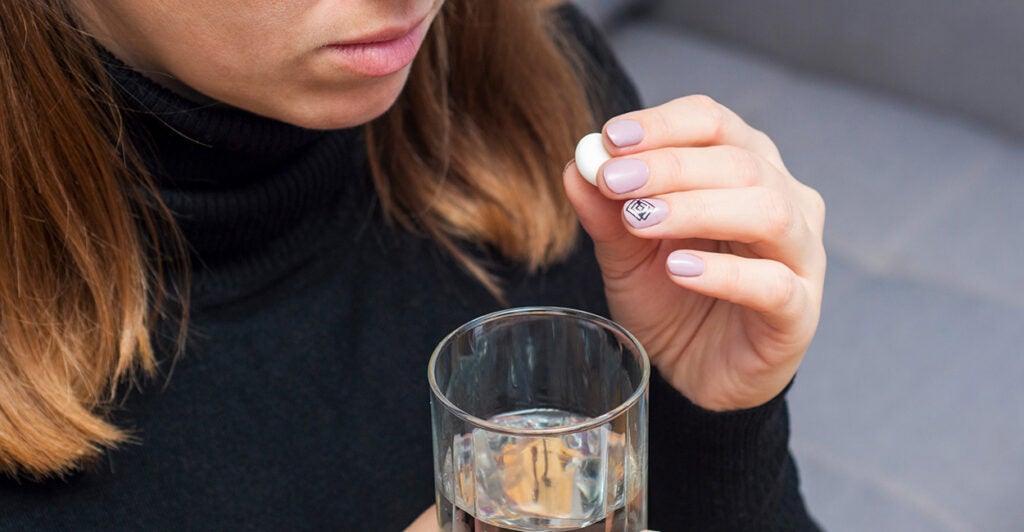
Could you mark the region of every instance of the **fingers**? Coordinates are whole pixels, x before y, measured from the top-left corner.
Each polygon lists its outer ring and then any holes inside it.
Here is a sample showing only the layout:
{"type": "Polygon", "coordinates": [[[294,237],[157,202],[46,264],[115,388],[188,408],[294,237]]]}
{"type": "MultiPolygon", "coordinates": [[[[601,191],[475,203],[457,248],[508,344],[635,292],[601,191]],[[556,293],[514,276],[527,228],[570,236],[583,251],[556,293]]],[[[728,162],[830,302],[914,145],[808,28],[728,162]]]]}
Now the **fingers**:
{"type": "Polygon", "coordinates": [[[595,243],[597,252],[604,266],[625,269],[629,269],[631,263],[642,248],[649,245],[649,241],[635,238],[622,223],[620,214],[622,201],[607,198],[580,175],[574,162],[570,162],[563,171],[563,183],[568,198],[584,229],[595,243]]]}
{"type": "Polygon", "coordinates": [[[618,220],[618,212],[622,203],[603,196],[599,190],[595,188],[581,176],[574,161],[566,166],[563,172],[563,184],[568,198],[585,230],[597,242],[608,242],[631,236],[618,220]]]}
{"type": "Polygon", "coordinates": [[[766,187],[745,187],[747,188],[702,190],[673,193],[654,197],[629,200],[622,207],[622,218],[624,225],[631,234],[646,239],[670,240],[696,238],[745,244],[758,256],[779,261],[794,269],[798,274],[810,276],[818,262],[818,248],[812,244],[816,241],[801,210],[785,195],[766,187]]]}
{"type": "Polygon", "coordinates": [[[737,114],[706,96],[690,96],[668,102],[660,106],[627,113],[608,121],[602,131],[604,144],[612,158],[598,172],[597,189],[588,185],[570,164],[565,173],[566,190],[585,228],[594,240],[605,272],[609,253],[651,257],[654,248],[669,251],[673,241],[696,239],[685,246],[721,250],[723,254],[703,254],[722,266],[712,273],[693,276],[673,275],[672,280],[699,293],[743,305],[781,320],[798,299],[787,283],[808,283],[801,296],[806,303],[808,291],[824,277],[825,254],[821,239],[825,207],[819,193],[797,181],[787,170],[775,145],[768,136],[744,122],[737,114]],[[784,305],[780,294],[791,294],[784,305]]]}
{"type": "Polygon", "coordinates": [[[767,135],[749,125],[731,110],[706,96],[696,95],[676,99],[659,106],[627,113],[611,120],[604,127],[605,144],[611,155],[617,156],[669,146],[694,146],[731,145],[749,150],[761,156],[782,169],[782,162],[777,148],[767,135]]]}
{"type": "Polygon", "coordinates": [[[598,190],[609,200],[625,200],[619,217],[629,233],[645,240],[698,238],[746,244],[752,254],[780,261],[803,275],[814,275],[824,254],[820,244],[825,210],[820,195],[791,176],[782,163],[776,147],[766,135],[748,125],[733,112],[707,97],[694,96],[677,99],[657,107],[628,113],[609,121],[604,127],[604,139],[614,157],[603,165],[598,174],[598,190]]]}
{"type": "Polygon", "coordinates": [[[760,313],[768,324],[776,329],[793,331],[795,323],[807,322],[813,324],[816,320],[807,320],[809,312],[814,311],[811,295],[804,281],[785,265],[773,260],[756,258],[746,258],[730,254],[691,250],[679,250],[670,254],[666,262],[666,270],[673,282],[684,288],[707,296],[732,302],[760,313]]]}
{"type": "Polygon", "coordinates": [[[410,525],[405,530],[405,532],[438,532],[437,516],[435,506],[432,506],[425,511],[410,525]]]}
{"type": "Polygon", "coordinates": [[[703,148],[661,148],[613,159],[604,164],[599,172],[598,186],[608,197],[620,199],[661,194],[676,191],[715,188],[733,188],[751,186],[774,186],[781,189],[784,185],[785,176],[765,159],[748,150],[732,146],[714,146],[703,148]]]}

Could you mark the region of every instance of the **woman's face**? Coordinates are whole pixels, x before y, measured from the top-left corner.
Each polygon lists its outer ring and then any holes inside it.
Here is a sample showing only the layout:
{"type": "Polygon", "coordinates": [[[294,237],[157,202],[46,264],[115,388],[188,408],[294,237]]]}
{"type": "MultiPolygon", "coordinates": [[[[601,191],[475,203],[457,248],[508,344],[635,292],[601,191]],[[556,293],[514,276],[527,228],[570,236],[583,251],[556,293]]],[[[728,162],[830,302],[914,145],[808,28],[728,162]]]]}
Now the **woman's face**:
{"type": "Polygon", "coordinates": [[[122,60],[158,82],[186,96],[218,100],[255,113],[305,127],[323,129],[348,127],[365,123],[389,109],[407,80],[411,62],[443,0],[73,0],[87,30],[122,60]]]}

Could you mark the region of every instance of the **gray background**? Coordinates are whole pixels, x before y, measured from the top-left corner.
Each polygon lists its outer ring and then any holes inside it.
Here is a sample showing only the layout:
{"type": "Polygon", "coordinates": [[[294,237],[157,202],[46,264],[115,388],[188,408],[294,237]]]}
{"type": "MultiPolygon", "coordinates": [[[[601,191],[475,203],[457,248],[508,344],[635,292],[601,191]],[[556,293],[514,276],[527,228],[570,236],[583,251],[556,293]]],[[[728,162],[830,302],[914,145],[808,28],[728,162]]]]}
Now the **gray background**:
{"type": "Polygon", "coordinates": [[[815,517],[831,531],[1024,531],[1024,290],[1024,220],[1018,207],[1024,195],[1024,14],[1024,1],[950,1],[680,0],[676,1],[578,0],[599,22],[650,106],[690,93],[708,93],[774,138],[794,175],[823,193],[829,208],[825,239],[830,261],[821,326],[790,396],[793,422],[792,444],[800,469],[804,494],[815,517]]]}

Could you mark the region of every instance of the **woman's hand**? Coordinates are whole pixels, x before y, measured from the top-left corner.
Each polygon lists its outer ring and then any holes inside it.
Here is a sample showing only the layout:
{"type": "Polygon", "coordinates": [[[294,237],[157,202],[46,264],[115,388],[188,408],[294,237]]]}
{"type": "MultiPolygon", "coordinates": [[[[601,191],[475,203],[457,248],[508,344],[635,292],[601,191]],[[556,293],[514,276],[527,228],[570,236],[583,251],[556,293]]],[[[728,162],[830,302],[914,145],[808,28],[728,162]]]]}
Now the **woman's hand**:
{"type": "Polygon", "coordinates": [[[437,522],[437,515],[435,506],[431,506],[425,511],[410,525],[405,530],[405,532],[439,532],[439,528],[437,522]]]}
{"type": "Polygon", "coordinates": [[[709,410],[733,410],[759,406],[779,394],[791,380],[815,332],[819,318],[826,261],[822,238],[825,210],[820,194],[796,180],[787,170],[774,143],[763,133],[751,127],[727,108],[704,96],[689,96],[653,108],[627,113],[608,122],[603,131],[604,145],[613,158],[601,167],[597,189],[586,182],[571,163],[563,175],[567,193],[584,227],[594,241],[612,318],[632,332],[644,345],[663,377],[693,402],[709,410]]]}

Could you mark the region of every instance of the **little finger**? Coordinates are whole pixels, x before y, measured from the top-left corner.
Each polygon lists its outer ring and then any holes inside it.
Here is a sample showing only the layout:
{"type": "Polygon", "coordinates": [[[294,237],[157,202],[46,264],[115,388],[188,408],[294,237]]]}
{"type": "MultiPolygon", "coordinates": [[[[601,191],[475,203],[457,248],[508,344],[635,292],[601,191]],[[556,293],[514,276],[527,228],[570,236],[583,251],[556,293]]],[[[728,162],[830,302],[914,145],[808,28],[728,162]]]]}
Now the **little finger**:
{"type": "Polygon", "coordinates": [[[815,308],[812,295],[801,278],[783,264],[769,259],[747,258],[725,253],[716,253],[692,250],[677,250],[670,254],[666,262],[666,270],[672,281],[679,286],[703,295],[731,302],[759,313],[772,328],[797,338],[803,336],[806,330],[812,330],[818,318],[811,310],[815,308]]]}

